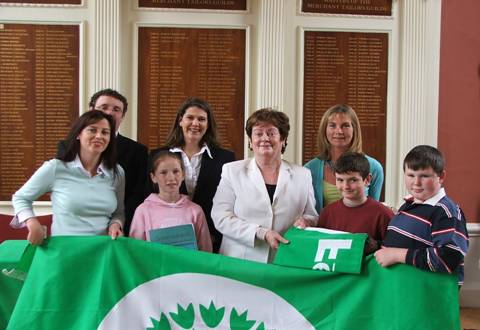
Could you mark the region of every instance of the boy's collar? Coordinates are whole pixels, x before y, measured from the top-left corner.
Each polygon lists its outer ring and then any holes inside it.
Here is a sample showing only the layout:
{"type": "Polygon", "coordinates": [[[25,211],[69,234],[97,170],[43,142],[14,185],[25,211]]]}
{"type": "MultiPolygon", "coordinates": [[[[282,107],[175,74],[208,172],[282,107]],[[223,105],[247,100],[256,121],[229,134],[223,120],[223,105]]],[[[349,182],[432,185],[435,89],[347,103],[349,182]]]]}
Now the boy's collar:
{"type": "Polygon", "coordinates": [[[342,200],[343,205],[347,207],[352,208],[360,206],[364,204],[368,201],[368,197],[361,201],[355,201],[347,199],[342,197],[341,202],[342,200]]]}
{"type": "Polygon", "coordinates": [[[410,194],[404,197],[404,200],[418,204],[427,204],[433,206],[435,206],[442,198],[446,196],[445,189],[442,187],[435,195],[428,199],[422,202],[414,200],[413,196],[410,194]]]}

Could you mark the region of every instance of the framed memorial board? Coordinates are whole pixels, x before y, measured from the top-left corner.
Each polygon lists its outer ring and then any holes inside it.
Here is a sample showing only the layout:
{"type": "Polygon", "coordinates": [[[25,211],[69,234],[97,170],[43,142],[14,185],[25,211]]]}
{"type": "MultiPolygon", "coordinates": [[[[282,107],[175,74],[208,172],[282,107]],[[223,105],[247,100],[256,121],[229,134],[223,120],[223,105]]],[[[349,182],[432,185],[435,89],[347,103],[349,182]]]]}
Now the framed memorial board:
{"type": "Polygon", "coordinates": [[[224,10],[247,11],[247,0],[138,0],[138,8],[159,8],[166,9],[164,8],[181,9],[190,9],[213,10],[224,10]]]}
{"type": "Polygon", "coordinates": [[[0,4],[3,3],[27,4],[32,4],[51,5],[80,5],[82,4],[82,0],[0,0],[0,4]]]}
{"type": "Polygon", "coordinates": [[[385,169],[387,86],[388,50],[388,33],[339,32],[304,31],[304,79],[303,102],[303,163],[317,156],[317,149],[316,140],[318,127],[323,114],[330,107],[339,103],[345,103],[353,107],[359,118],[361,126],[364,152],[380,161],[385,169]]]}
{"type": "Polygon", "coordinates": [[[5,24],[0,24],[0,200],[10,200],[12,195],[33,173],[43,162],[55,156],[58,141],[65,138],[72,122],[79,115],[79,25],[5,24]]]}
{"type": "Polygon", "coordinates": [[[234,151],[238,159],[243,159],[244,136],[246,29],[177,28],[171,27],[139,27],[138,36],[138,140],[152,149],[163,145],[172,127],[178,107],[191,95],[204,99],[211,105],[218,128],[219,137],[223,147],[234,151]]]}
{"type": "Polygon", "coordinates": [[[301,11],[305,13],[318,13],[335,14],[358,15],[390,16],[392,13],[392,0],[301,0],[301,11]]]}

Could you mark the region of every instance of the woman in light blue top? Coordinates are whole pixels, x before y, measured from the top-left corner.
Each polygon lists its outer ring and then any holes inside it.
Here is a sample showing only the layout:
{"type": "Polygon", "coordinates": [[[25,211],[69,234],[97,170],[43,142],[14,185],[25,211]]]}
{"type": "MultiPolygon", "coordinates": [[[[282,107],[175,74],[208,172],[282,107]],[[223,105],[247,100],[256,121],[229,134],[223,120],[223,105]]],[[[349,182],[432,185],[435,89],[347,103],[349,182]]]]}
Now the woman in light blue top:
{"type": "Polygon", "coordinates": [[[124,190],[125,182],[123,169],[116,163],[115,148],[115,124],[112,117],[97,110],[92,110],[83,114],[73,125],[67,137],[65,155],[57,159],[53,159],[44,163],[33,175],[13,196],[12,201],[16,214],[11,224],[14,227],[27,227],[29,232],[27,238],[32,244],[38,245],[42,243],[46,235],[42,226],[33,212],[32,202],[44,194],[50,192],[53,212],[51,232],[53,236],[58,235],[100,235],[108,233],[112,238],[123,235],[122,230],[124,219],[124,190]]]}
{"type": "MultiPolygon", "coordinates": [[[[315,196],[317,213],[320,213],[323,207],[330,203],[340,199],[341,195],[335,187],[336,180],[333,168],[336,160],[346,151],[362,152],[362,140],[360,123],[354,110],[348,105],[339,104],[332,107],[325,112],[321,120],[318,131],[317,142],[319,150],[319,155],[304,165],[311,171],[315,196]]],[[[370,171],[372,175],[372,179],[370,184],[366,189],[366,195],[371,197],[376,200],[380,199],[384,178],[382,165],[375,159],[366,155],[370,165],[370,171]]]]}

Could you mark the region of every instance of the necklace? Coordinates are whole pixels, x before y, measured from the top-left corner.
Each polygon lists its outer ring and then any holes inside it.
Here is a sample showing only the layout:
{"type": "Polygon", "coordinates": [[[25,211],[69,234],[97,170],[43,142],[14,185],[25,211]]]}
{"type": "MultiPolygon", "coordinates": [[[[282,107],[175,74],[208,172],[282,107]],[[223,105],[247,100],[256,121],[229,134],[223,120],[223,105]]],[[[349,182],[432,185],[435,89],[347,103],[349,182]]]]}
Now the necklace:
{"type": "Polygon", "coordinates": [[[335,163],[330,159],[329,159],[325,161],[325,163],[329,169],[333,172],[335,172],[334,167],[335,167],[335,163]]]}

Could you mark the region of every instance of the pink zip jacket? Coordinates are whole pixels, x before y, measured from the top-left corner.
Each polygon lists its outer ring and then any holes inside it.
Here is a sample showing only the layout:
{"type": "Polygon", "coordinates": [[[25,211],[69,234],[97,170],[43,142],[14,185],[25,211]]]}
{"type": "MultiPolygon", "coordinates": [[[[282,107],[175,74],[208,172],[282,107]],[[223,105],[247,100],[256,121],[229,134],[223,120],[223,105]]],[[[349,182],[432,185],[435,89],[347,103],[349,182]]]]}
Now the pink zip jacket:
{"type": "Polygon", "coordinates": [[[146,240],[150,241],[149,232],[152,229],[156,229],[186,224],[193,224],[195,232],[199,250],[208,252],[212,252],[212,245],[210,235],[204,213],[200,206],[189,200],[188,196],[184,195],[175,203],[168,203],[159,198],[157,194],[151,193],[145,200],[136,210],[131,225],[129,236],[138,239],[146,240]]]}

